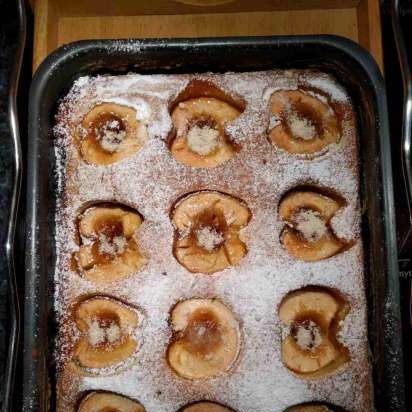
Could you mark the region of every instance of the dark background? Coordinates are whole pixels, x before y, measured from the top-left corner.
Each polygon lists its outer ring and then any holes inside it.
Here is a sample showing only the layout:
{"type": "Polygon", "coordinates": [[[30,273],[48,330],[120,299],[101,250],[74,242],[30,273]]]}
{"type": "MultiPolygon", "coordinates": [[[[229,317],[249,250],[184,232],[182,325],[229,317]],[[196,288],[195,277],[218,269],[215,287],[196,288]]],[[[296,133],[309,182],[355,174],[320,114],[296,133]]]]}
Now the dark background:
{"type": "MultiPolygon", "coordinates": [[[[14,177],[13,162],[13,149],[8,118],[10,76],[14,66],[15,54],[18,48],[18,36],[20,28],[17,9],[17,0],[0,0],[0,410],[3,402],[4,379],[9,338],[10,318],[8,292],[8,271],[6,257],[5,243],[7,235],[7,229],[10,213],[10,201],[14,177]]],[[[27,105],[31,76],[33,18],[27,6],[28,13],[27,20],[27,46],[25,53],[18,98],[18,111],[23,153],[26,147],[27,105]]],[[[16,272],[20,295],[20,307],[24,302],[24,250],[18,250],[15,257],[16,272]]],[[[14,387],[16,388],[15,392],[16,404],[12,412],[22,410],[18,406],[21,391],[17,390],[21,386],[22,375],[21,359],[19,355],[17,367],[17,375],[14,387]]],[[[20,223],[17,227],[16,240],[24,238],[24,226],[20,218],[20,223]]],[[[23,180],[21,203],[24,206],[25,189],[23,180]]],[[[23,207],[21,207],[20,214],[24,213],[23,207]]]]}
{"type": "MultiPolygon", "coordinates": [[[[406,383],[412,383],[412,332],[410,316],[410,301],[412,277],[412,230],[406,205],[405,192],[400,165],[400,142],[402,118],[402,88],[401,77],[392,30],[390,11],[390,1],[383,1],[381,9],[384,54],[385,78],[387,86],[388,110],[391,132],[392,153],[394,173],[394,187],[397,218],[400,276],[403,322],[403,338],[404,342],[406,383]]],[[[10,73],[14,61],[19,29],[15,0],[0,0],[0,244],[1,248],[0,253],[0,407],[3,396],[3,382],[8,340],[9,321],[8,302],[7,265],[4,246],[9,215],[9,206],[13,177],[11,136],[8,121],[8,92],[10,73]]],[[[20,113],[23,150],[26,142],[25,133],[27,117],[26,107],[31,73],[32,18],[29,14],[28,27],[27,47],[22,75],[22,83],[19,90],[19,109],[20,113]]],[[[409,59],[412,67],[412,1],[405,1],[402,14],[402,24],[409,52],[409,59]]],[[[17,270],[18,282],[23,292],[24,267],[18,265],[17,270]]],[[[408,409],[412,411],[412,391],[406,390],[408,409]]],[[[21,362],[18,363],[16,389],[21,385],[21,362]]],[[[24,260],[23,251],[19,251],[15,262],[20,263],[24,260]]],[[[18,235],[23,233],[21,225],[18,235]]],[[[24,200],[25,187],[21,198],[24,200]]],[[[16,390],[16,396],[21,391],[16,390]]]]}
{"type": "MultiPolygon", "coordinates": [[[[401,75],[391,23],[391,1],[384,1],[381,8],[382,31],[384,54],[385,77],[388,103],[388,110],[392,148],[392,158],[394,182],[394,194],[396,210],[399,263],[400,274],[399,278],[400,284],[403,331],[404,362],[406,387],[407,410],[412,412],[412,333],[411,312],[412,260],[412,227],[406,203],[405,188],[403,181],[400,157],[400,143],[402,120],[402,109],[403,93],[401,75]]],[[[406,43],[410,68],[412,65],[412,0],[401,1],[401,25],[406,43]]]]}
{"type": "Polygon", "coordinates": [[[5,244],[7,232],[6,230],[9,217],[9,206],[13,176],[12,157],[12,149],[8,119],[8,92],[10,72],[16,47],[18,29],[17,14],[17,10],[14,1],[0,0],[0,243],[1,247],[0,256],[0,400],[2,399],[4,367],[7,353],[6,348],[8,341],[8,306],[7,263],[5,255],[5,244]]]}

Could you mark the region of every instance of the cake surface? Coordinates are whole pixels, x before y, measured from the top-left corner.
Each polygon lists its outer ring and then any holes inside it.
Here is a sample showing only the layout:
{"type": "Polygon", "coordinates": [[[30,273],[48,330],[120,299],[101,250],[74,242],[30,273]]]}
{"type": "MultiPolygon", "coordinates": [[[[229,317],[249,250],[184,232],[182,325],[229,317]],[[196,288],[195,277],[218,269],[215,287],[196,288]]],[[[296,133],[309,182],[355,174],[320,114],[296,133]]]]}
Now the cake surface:
{"type": "MultiPolygon", "coordinates": [[[[238,412],[282,412],[290,407],[308,402],[325,402],[353,412],[372,411],[372,391],[368,358],[367,321],[360,202],[358,144],[354,109],[345,90],[330,76],[320,72],[291,70],[241,73],[169,75],[137,75],[80,77],[59,105],[55,126],[58,187],[56,227],[55,311],[59,327],[56,346],[58,411],[75,411],[80,399],[89,391],[110,391],[134,400],[148,412],[176,412],[188,405],[201,401],[210,401],[238,412]],[[278,316],[279,306],[287,294],[308,286],[327,288],[340,294],[350,308],[338,325],[337,339],[348,351],[349,360],[327,375],[309,380],[291,372],[282,361],[282,343],[289,334],[288,326],[278,316]],[[200,191],[220,192],[242,201],[250,212],[250,220],[239,228],[239,236],[245,247],[236,263],[212,273],[190,271],[176,259],[173,250],[176,231],[171,213],[183,198],[200,191]],[[174,332],[170,324],[171,312],[178,303],[191,299],[215,299],[223,303],[238,321],[240,329],[239,353],[230,369],[204,379],[186,379],[171,369],[166,355],[174,332]],[[99,203],[110,203],[135,210],[143,220],[135,233],[135,242],[146,263],[136,271],[111,282],[94,282],[80,273],[72,257],[79,252],[79,218],[86,208],[99,203]],[[209,83],[221,91],[227,102],[241,102],[230,123],[219,129],[230,144],[230,154],[213,161],[213,167],[195,167],[177,160],[171,151],[172,113],[177,97],[194,98],[196,90],[184,94],[193,81],[209,83]],[[75,309],[81,300],[94,296],[110,297],[132,307],[139,315],[139,322],[134,331],[139,343],[129,359],[110,367],[85,369],[73,362],[73,353],[81,335],[74,318],[75,309]],[[271,98],[277,91],[301,90],[325,104],[330,103],[339,117],[340,137],[315,154],[290,153],[275,145],[268,135],[282,121],[271,113],[271,98]],[[319,239],[327,230],[346,245],[324,259],[312,261],[299,260],[284,248],[281,235],[288,223],[279,212],[279,205],[288,193],[308,188],[338,195],[343,200],[324,228],[317,215],[311,217],[313,224],[298,216],[309,237],[319,239]],[[85,161],[75,135],[82,135],[82,121],[93,108],[104,103],[133,108],[140,129],[146,128],[144,142],[127,157],[118,156],[111,143],[123,137],[116,128],[111,131],[110,149],[120,160],[97,164],[85,161]]],[[[194,128],[189,143],[199,156],[218,151],[217,134],[208,122],[201,131],[194,128]],[[199,140],[207,140],[207,145],[199,145],[199,140]]],[[[313,125],[292,116],[294,130],[306,141],[315,133],[313,125]]],[[[210,252],[221,243],[221,234],[202,230],[202,241],[210,252]]]]}

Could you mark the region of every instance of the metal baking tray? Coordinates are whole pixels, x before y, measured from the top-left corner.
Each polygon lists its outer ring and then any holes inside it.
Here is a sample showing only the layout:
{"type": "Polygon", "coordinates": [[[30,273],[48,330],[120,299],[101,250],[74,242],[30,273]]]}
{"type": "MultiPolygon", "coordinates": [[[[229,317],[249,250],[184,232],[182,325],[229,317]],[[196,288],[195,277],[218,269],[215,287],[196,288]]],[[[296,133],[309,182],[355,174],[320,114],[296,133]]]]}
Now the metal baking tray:
{"type": "Polygon", "coordinates": [[[83,75],[128,73],[180,73],[266,70],[276,68],[312,68],[332,74],[346,89],[352,98],[357,114],[361,168],[362,233],[365,247],[365,280],[368,302],[368,317],[370,357],[374,387],[374,402],[376,410],[384,412],[405,411],[401,330],[399,302],[398,274],[390,148],[385,90],[383,80],[377,65],[369,54],[356,44],[346,39],[333,36],[289,36],[285,37],[252,37],[244,38],[81,41],[60,48],[46,59],[37,71],[31,86],[29,108],[29,134],[26,225],[26,273],[23,411],[54,411],[55,371],[52,352],[56,331],[52,301],[53,296],[54,250],[53,238],[55,199],[54,153],[52,146],[54,115],[60,98],[66,94],[75,79],[83,75]]]}

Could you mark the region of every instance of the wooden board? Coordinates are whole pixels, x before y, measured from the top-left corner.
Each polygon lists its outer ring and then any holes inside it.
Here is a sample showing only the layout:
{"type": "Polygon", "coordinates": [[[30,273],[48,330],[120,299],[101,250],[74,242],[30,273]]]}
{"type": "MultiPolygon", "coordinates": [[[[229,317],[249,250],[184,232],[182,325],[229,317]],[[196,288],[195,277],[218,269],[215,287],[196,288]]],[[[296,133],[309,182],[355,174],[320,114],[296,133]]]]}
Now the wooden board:
{"type": "MultiPolygon", "coordinates": [[[[91,39],[170,37],[203,37],[267,35],[310,34],[334,34],[343,36],[358,42],[370,51],[382,69],[382,55],[379,0],[318,0],[294,1],[280,0],[276,1],[260,0],[251,1],[241,0],[232,1],[216,6],[193,6],[170,0],[154,0],[150,1],[122,0],[113,1],[105,0],[32,0],[35,18],[34,55],[33,65],[35,69],[47,55],[60,46],[77,40],[91,39]]],[[[179,0],[185,2],[193,2],[196,0],[179,0]]]]}

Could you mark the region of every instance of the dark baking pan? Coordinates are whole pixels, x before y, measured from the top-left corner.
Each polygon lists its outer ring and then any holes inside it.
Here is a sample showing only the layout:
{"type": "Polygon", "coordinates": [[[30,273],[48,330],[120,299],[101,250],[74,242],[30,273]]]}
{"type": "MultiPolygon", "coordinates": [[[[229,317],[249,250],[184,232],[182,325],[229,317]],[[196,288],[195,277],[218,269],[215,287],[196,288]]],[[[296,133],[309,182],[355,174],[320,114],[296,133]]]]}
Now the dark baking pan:
{"type": "Polygon", "coordinates": [[[405,411],[402,359],[397,257],[389,134],[384,83],[378,68],[370,55],[356,44],[346,39],[332,36],[292,36],[288,37],[260,37],[211,39],[84,41],[64,46],[48,57],[38,70],[32,84],[30,96],[27,211],[26,260],[26,286],[23,411],[39,411],[54,410],[55,369],[52,354],[55,332],[55,326],[52,303],[54,260],[54,248],[53,241],[55,197],[54,158],[51,142],[54,116],[59,99],[68,91],[75,79],[82,75],[109,73],[116,74],[132,71],[140,73],[173,73],[241,71],[252,71],[279,68],[313,68],[330,73],[347,89],[353,100],[356,111],[360,136],[361,172],[362,226],[365,249],[366,288],[368,297],[369,338],[376,410],[384,412],[405,411]]]}

